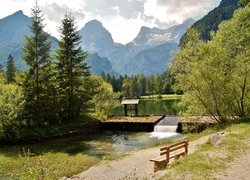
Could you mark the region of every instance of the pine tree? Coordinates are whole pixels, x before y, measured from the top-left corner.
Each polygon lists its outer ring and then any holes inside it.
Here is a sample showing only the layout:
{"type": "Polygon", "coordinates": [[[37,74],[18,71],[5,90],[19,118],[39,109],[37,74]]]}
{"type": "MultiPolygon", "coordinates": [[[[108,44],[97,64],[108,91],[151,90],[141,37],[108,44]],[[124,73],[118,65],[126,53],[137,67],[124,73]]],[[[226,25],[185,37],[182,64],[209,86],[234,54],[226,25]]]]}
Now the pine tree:
{"type": "Polygon", "coordinates": [[[79,45],[81,38],[77,30],[76,30],[74,18],[70,14],[66,14],[59,29],[60,33],[61,39],[58,44],[59,48],[56,52],[57,67],[58,73],[57,75],[58,89],[60,107],[60,119],[65,120],[75,119],[75,118],[79,117],[82,106],[85,100],[84,98],[84,94],[82,90],[83,83],[84,77],[89,76],[89,68],[84,61],[87,57],[87,53],[83,51],[79,45]]]}
{"type": "Polygon", "coordinates": [[[49,81],[50,72],[49,71],[51,63],[50,56],[50,48],[51,46],[48,37],[50,36],[45,32],[43,30],[44,27],[43,22],[43,15],[36,1],[34,8],[31,9],[32,19],[32,23],[29,27],[31,31],[31,35],[25,37],[25,41],[23,50],[24,54],[23,55],[23,59],[28,66],[28,70],[25,75],[25,79],[23,85],[26,101],[25,111],[26,117],[29,121],[28,123],[41,124],[45,123],[46,118],[47,114],[47,101],[49,81]]]}
{"type": "Polygon", "coordinates": [[[16,69],[14,63],[13,57],[10,55],[12,54],[10,54],[7,61],[6,71],[6,75],[7,83],[13,83],[15,80],[15,75],[16,69]]]}
{"type": "Polygon", "coordinates": [[[4,74],[4,69],[2,64],[0,64],[0,74],[4,74]]]}

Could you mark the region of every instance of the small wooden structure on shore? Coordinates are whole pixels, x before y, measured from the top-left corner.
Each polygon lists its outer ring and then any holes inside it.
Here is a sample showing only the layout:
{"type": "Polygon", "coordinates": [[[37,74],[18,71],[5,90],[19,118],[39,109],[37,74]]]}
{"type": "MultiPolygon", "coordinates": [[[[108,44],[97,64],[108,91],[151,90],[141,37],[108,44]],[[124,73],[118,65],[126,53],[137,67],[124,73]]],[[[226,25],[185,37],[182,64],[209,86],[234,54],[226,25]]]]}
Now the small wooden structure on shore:
{"type": "Polygon", "coordinates": [[[127,116],[128,116],[128,110],[134,110],[135,112],[135,116],[139,115],[138,114],[138,109],[139,99],[125,99],[123,100],[122,100],[121,104],[124,105],[124,115],[127,116]],[[133,109],[131,106],[135,106],[134,107],[133,109]],[[129,108],[127,107],[129,106],[131,107],[129,108]]]}

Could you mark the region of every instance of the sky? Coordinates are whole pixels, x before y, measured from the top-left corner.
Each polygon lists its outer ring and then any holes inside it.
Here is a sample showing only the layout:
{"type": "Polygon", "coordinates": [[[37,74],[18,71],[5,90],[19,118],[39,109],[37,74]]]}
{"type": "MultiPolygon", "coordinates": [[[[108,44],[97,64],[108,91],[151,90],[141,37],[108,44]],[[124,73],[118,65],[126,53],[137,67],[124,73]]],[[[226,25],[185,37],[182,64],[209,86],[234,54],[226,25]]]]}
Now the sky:
{"type": "MultiPolygon", "coordinates": [[[[77,23],[79,29],[83,27],[85,23],[93,19],[96,19],[102,22],[103,26],[111,33],[115,42],[125,44],[133,40],[140,30],[141,26],[156,27],[163,29],[165,29],[173,25],[183,23],[187,18],[192,18],[196,20],[202,17],[215,7],[219,5],[220,0],[38,0],[38,3],[44,15],[46,25],[45,30],[57,38],[59,37],[58,31],[61,21],[64,17],[65,12],[70,12],[74,17],[77,23]]],[[[19,10],[23,10],[25,15],[30,16],[31,10],[35,3],[35,0],[0,0],[0,19],[12,14],[19,10]]]]}

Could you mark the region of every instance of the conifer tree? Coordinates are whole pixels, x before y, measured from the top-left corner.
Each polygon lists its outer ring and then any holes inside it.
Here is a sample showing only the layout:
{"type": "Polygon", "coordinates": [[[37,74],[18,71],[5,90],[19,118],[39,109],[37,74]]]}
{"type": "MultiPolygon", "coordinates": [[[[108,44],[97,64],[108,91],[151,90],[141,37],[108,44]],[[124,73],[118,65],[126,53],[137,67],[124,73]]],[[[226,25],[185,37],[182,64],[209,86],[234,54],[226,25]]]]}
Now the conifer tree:
{"type": "Polygon", "coordinates": [[[12,54],[10,54],[7,61],[6,72],[6,77],[7,83],[13,83],[15,80],[15,75],[16,69],[14,63],[13,57],[10,55],[12,54]]]}
{"type": "Polygon", "coordinates": [[[76,30],[74,18],[70,14],[66,14],[59,29],[61,39],[58,43],[59,48],[56,52],[56,57],[57,63],[56,67],[58,72],[57,77],[58,89],[60,108],[60,119],[65,120],[71,120],[79,117],[82,106],[85,100],[82,86],[83,86],[84,77],[89,76],[89,68],[84,61],[87,57],[87,53],[83,51],[79,45],[81,38],[77,30],[76,30]]]}
{"type": "Polygon", "coordinates": [[[0,64],[0,73],[3,74],[4,74],[4,69],[2,64],[0,64]]]}
{"type": "Polygon", "coordinates": [[[49,67],[51,63],[50,56],[50,50],[51,44],[48,39],[49,35],[43,31],[44,26],[43,23],[43,16],[36,0],[35,6],[31,9],[32,19],[32,23],[29,27],[31,31],[31,35],[25,37],[25,41],[23,50],[24,54],[23,55],[23,59],[28,66],[28,70],[25,74],[25,79],[23,84],[25,95],[26,100],[25,113],[29,123],[33,122],[35,124],[41,124],[45,123],[45,116],[47,116],[47,92],[49,84],[49,67]]]}

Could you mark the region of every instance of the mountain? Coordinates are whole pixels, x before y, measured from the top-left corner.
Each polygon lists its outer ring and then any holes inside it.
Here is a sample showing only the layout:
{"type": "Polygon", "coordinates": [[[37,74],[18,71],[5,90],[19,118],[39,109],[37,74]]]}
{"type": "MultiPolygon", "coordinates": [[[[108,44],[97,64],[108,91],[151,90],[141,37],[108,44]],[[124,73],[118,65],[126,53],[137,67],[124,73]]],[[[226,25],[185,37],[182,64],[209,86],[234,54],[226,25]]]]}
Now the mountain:
{"type": "Polygon", "coordinates": [[[108,58],[112,64],[114,69],[118,71],[119,73],[124,74],[130,75],[143,74],[148,75],[160,73],[164,72],[167,68],[169,60],[169,53],[176,50],[178,46],[180,38],[186,31],[195,21],[191,19],[189,19],[180,25],[176,25],[164,30],[156,28],[142,27],[139,33],[133,41],[123,46],[111,53],[107,55],[108,58]]]}
{"type": "Polygon", "coordinates": [[[193,19],[189,19],[179,25],[176,25],[164,30],[156,28],[151,28],[143,26],[137,36],[132,42],[135,46],[141,45],[145,46],[146,45],[158,45],[165,42],[174,42],[178,44],[181,37],[186,31],[195,21],[193,19]]]}
{"type": "MultiPolygon", "coordinates": [[[[129,43],[125,45],[115,43],[109,31],[97,20],[93,20],[85,24],[85,26],[78,32],[82,37],[81,47],[86,51],[88,51],[89,55],[87,62],[91,67],[92,73],[99,74],[103,71],[112,75],[123,74],[133,75],[142,73],[148,75],[160,73],[166,70],[169,58],[169,52],[176,50],[180,38],[186,30],[194,21],[190,19],[181,24],[174,26],[164,30],[155,28],[142,27],[137,37],[129,43]]],[[[25,63],[21,59],[23,44],[25,35],[29,35],[30,33],[28,26],[31,22],[31,18],[24,15],[22,11],[17,12],[0,20],[0,63],[5,66],[9,54],[13,55],[16,67],[25,67],[25,63]]],[[[50,37],[52,44],[52,50],[57,49],[57,39],[51,36],[50,37]]]]}
{"type": "Polygon", "coordinates": [[[109,73],[111,75],[118,76],[119,74],[113,70],[112,66],[110,62],[109,60],[108,62],[108,59],[104,57],[101,57],[96,53],[92,54],[89,54],[85,62],[89,65],[92,73],[99,75],[101,75],[102,72],[106,73],[105,74],[109,73]]]}
{"type": "Polygon", "coordinates": [[[83,37],[81,45],[83,49],[91,53],[99,52],[97,53],[101,55],[101,56],[105,56],[120,47],[120,45],[115,43],[114,42],[112,36],[108,30],[103,27],[102,23],[96,20],[92,20],[85,24],[85,25],[79,32],[79,34],[83,37]]]}
{"type": "Polygon", "coordinates": [[[105,57],[111,62],[113,69],[114,69],[121,74],[133,75],[142,73],[148,75],[153,74],[160,73],[166,70],[168,62],[169,56],[169,52],[176,49],[178,45],[180,38],[185,32],[195,21],[191,19],[189,19],[182,24],[173,26],[169,28],[164,30],[156,28],[142,27],[139,33],[135,39],[131,42],[125,45],[122,45],[114,42],[112,36],[107,29],[103,27],[102,23],[97,20],[93,20],[86,23],[84,27],[79,31],[80,35],[83,37],[81,45],[84,49],[91,53],[98,53],[100,56],[105,57]]]}
{"type": "MultiPolygon", "coordinates": [[[[28,26],[31,24],[31,20],[28,16],[24,15],[22,11],[18,11],[13,14],[2,19],[0,19],[0,63],[5,66],[9,55],[10,53],[14,59],[16,68],[17,67],[22,67],[22,68],[26,66],[25,64],[26,63],[21,60],[23,44],[24,44],[24,39],[26,35],[30,35],[30,31],[28,26]]],[[[56,49],[57,45],[57,39],[51,36],[49,38],[51,42],[51,45],[52,49],[56,49]]]]}
{"type": "MultiPolygon", "coordinates": [[[[210,32],[211,30],[216,31],[218,30],[218,26],[222,21],[230,19],[233,15],[234,11],[238,8],[240,7],[236,4],[238,4],[238,0],[222,0],[219,5],[219,6],[214,9],[211,11],[206,15],[195,23],[193,24],[192,28],[196,29],[200,34],[202,39],[205,40],[210,40],[210,32]]],[[[185,39],[186,34],[184,34],[182,38],[183,39],[185,39]]],[[[180,45],[182,45],[182,41],[181,39],[180,45]]]]}
{"type": "MultiPolygon", "coordinates": [[[[30,17],[24,15],[22,11],[18,11],[13,14],[2,19],[0,19],[0,64],[6,66],[7,58],[10,53],[13,57],[15,62],[15,66],[19,68],[23,68],[26,67],[25,63],[21,58],[23,45],[24,43],[24,39],[26,35],[30,35],[30,30],[28,26],[30,25],[32,21],[30,17]]],[[[91,71],[95,74],[101,74],[102,71],[106,72],[104,73],[109,73],[113,75],[117,75],[117,74],[113,69],[110,62],[105,58],[101,57],[97,54],[90,54],[87,59],[87,64],[91,66],[91,71]]],[[[57,39],[50,35],[49,40],[51,41],[51,45],[52,51],[56,49],[57,49],[57,39]]]]}

